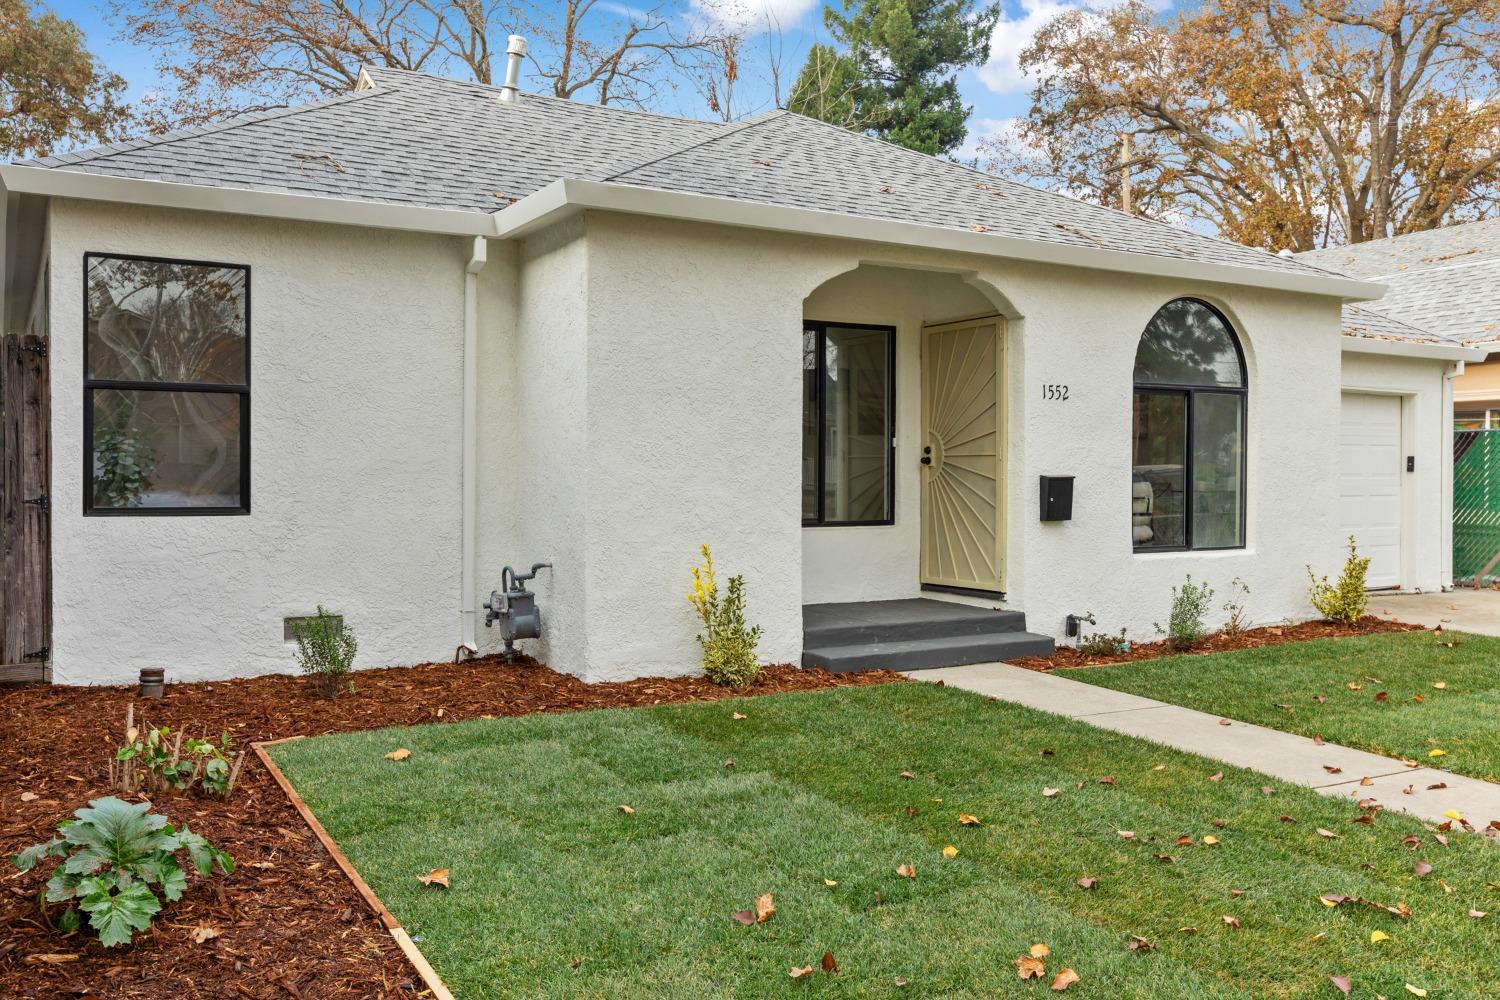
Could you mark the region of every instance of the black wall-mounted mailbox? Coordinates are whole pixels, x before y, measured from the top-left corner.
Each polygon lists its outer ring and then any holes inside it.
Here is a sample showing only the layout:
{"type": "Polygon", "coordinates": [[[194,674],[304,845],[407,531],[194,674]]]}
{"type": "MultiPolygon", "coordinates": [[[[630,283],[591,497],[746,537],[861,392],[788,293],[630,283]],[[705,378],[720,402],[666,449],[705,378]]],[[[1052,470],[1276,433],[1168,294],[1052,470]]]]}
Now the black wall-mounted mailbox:
{"type": "Polygon", "coordinates": [[[1040,521],[1071,521],[1074,480],[1074,476],[1047,476],[1040,476],[1040,521]]]}

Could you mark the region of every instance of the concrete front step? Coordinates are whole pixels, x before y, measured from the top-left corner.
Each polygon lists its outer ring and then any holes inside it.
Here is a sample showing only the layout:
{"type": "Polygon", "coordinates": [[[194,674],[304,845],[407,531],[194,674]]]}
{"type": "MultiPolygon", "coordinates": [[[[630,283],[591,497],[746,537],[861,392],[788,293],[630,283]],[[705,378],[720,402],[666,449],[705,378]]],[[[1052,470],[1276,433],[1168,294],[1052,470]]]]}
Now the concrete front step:
{"type": "Polygon", "coordinates": [[[853,603],[806,605],[803,610],[804,647],[815,648],[863,644],[900,642],[921,639],[1025,632],[1024,613],[937,600],[917,598],[853,603]]]}
{"type": "Polygon", "coordinates": [[[1007,631],[986,634],[926,637],[896,641],[858,643],[803,648],[804,667],[818,667],[833,672],[845,672],[874,669],[911,670],[1010,660],[1025,656],[1050,656],[1054,651],[1054,641],[1049,637],[1026,632],[1007,631]]]}

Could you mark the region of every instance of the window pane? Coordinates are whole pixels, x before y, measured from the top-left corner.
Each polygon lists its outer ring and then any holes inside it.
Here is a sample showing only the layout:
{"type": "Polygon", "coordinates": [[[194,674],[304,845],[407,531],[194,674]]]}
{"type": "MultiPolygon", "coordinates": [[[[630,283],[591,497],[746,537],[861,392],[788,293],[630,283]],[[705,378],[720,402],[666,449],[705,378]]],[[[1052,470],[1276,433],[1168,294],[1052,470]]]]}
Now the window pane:
{"type": "Polygon", "coordinates": [[[1243,380],[1234,334],[1218,313],[1203,303],[1190,299],[1179,299],[1168,303],[1155,314],[1141,338],[1136,359],[1134,381],[1140,384],[1151,384],[1241,386],[1243,380]]]}
{"type": "Polygon", "coordinates": [[[90,378],[156,382],[200,382],[241,385],[247,383],[246,352],[247,269],[110,258],[89,258],[88,278],[87,352],[90,378]]]}
{"type": "Polygon", "coordinates": [[[883,331],[829,328],[826,333],[824,393],[825,397],[824,521],[871,521],[891,519],[889,485],[891,474],[890,333],[883,331]]]}
{"type": "Polygon", "coordinates": [[[236,393],[212,393],[93,389],[93,507],[100,508],[241,507],[241,396],[236,393]]]}
{"type": "Polygon", "coordinates": [[[1185,394],[1138,392],[1134,394],[1132,512],[1132,540],[1136,548],[1182,547],[1187,544],[1185,515],[1186,507],[1186,412],[1187,398],[1185,394]]]}
{"type": "Polygon", "coordinates": [[[802,516],[804,520],[814,520],[818,517],[817,502],[818,422],[817,395],[817,355],[818,333],[814,330],[804,330],[803,336],[804,352],[802,447],[802,516]]]}
{"type": "Polygon", "coordinates": [[[1193,543],[1195,548],[1239,546],[1242,542],[1241,508],[1242,478],[1242,398],[1237,395],[1199,392],[1195,395],[1193,413],[1193,543]]]}

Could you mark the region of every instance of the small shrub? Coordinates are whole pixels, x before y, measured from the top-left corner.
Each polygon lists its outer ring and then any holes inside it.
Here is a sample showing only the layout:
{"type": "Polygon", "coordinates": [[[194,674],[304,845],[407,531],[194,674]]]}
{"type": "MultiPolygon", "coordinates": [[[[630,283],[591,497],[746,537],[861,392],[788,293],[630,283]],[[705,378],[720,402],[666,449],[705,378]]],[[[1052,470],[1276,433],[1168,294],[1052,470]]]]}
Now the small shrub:
{"type": "Polygon", "coordinates": [[[1222,606],[1228,617],[1222,631],[1230,638],[1237,638],[1245,632],[1248,624],[1245,600],[1251,591],[1241,578],[1235,577],[1231,582],[1228,598],[1222,606]]]}
{"type": "Polygon", "coordinates": [[[744,580],[742,576],[731,577],[722,596],[718,588],[710,547],[706,543],[700,548],[705,564],[692,570],[693,590],[686,599],[694,606],[703,625],[703,632],[696,637],[703,651],[703,668],[707,676],[716,683],[730,687],[742,687],[752,682],[762,671],[755,651],[761,631],[759,626],[747,627],[744,612],[744,580]]]}
{"type": "Polygon", "coordinates": [[[1327,577],[1317,578],[1309,565],[1307,569],[1310,580],[1309,601],[1324,619],[1348,625],[1352,625],[1365,615],[1368,603],[1366,579],[1370,558],[1358,556],[1355,537],[1351,535],[1348,541],[1349,553],[1338,581],[1330,585],[1327,577]]]}
{"type": "Polygon", "coordinates": [[[110,786],[127,796],[142,792],[151,796],[167,792],[189,793],[196,787],[210,796],[226,800],[231,796],[243,762],[243,751],[234,751],[228,733],[223,733],[218,744],[208,740],[184,737],[182,732],[173,732],[170,727],[150,727],[143,736],[134,724],[134,705],[127,710],[125,725],[125,742],[109,761],[110,786]]]}
{"type": "Polygon", "coordinates": [[[1185,650],[1202,640],[1207,633],[1205,620],[1214,592],[1208,584],[1194,584],[1189,573],[1183,585],[1172,587],[1172,599],[1168,625],[1164,629],[1160,624],[1154,625],[1157,631],[1166,635],[1170,646],[1178,650],[1185,650]]]}
{"type": "Polygon", "coordinates": [[[297,646],[297,659],[303,673],[314,678],[319,693],[325,698],[333,698],[350,683],[346,680],[357,651],[357,642],[352,630],[341,617],[330,613],[319,603],[313,616],[291,621],[291,627],[297,646]]]}
{"type": "Polygon", "coordinates": [[[1129,649],[1129,643],[1126,637],[1127,629],[1123,628],[1116,634],[1102,632],[1084,635],[1080,638],[1079,649],[1080,653],[1087,656],[1111,656],[1118,655],[1129,649]]]}
{"type": "Polygon", "coordinates": [[[45,888],[45,902],[70,904],[59,924],[65,931],[78,928],[80,909],[107,948],[130,943],[134,932],[146,930],[163,905],[153,886],[171,903],[180,899],[187,885],[187,876],[178,855],[185,850],[191,865],[202,875],[210,876],[216,868],[225,875],[233,871],[233,859],[185,826],[175,829],[163,815],[153,813],[150,802],[128,803],[112,796],[94,800],[58,825],[58,836],[20,852],[13,860],[14,866],[25,873],[47,858],[67,859],[56,867],[45,888]]]}

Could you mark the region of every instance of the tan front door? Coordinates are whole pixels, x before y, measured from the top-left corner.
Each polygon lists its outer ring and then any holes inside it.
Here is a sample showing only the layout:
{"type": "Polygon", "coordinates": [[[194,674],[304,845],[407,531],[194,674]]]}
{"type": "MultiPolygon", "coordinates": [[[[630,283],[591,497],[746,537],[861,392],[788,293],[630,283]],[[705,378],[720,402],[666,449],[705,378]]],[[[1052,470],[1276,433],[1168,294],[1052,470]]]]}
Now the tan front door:
{"type": "Polygon", "coordinates": [[[998,593],[1003,590],[1003,319],[992,317],[925,328],[922,351],[923,417],[922,464],[921,583],[998,593]]]}

